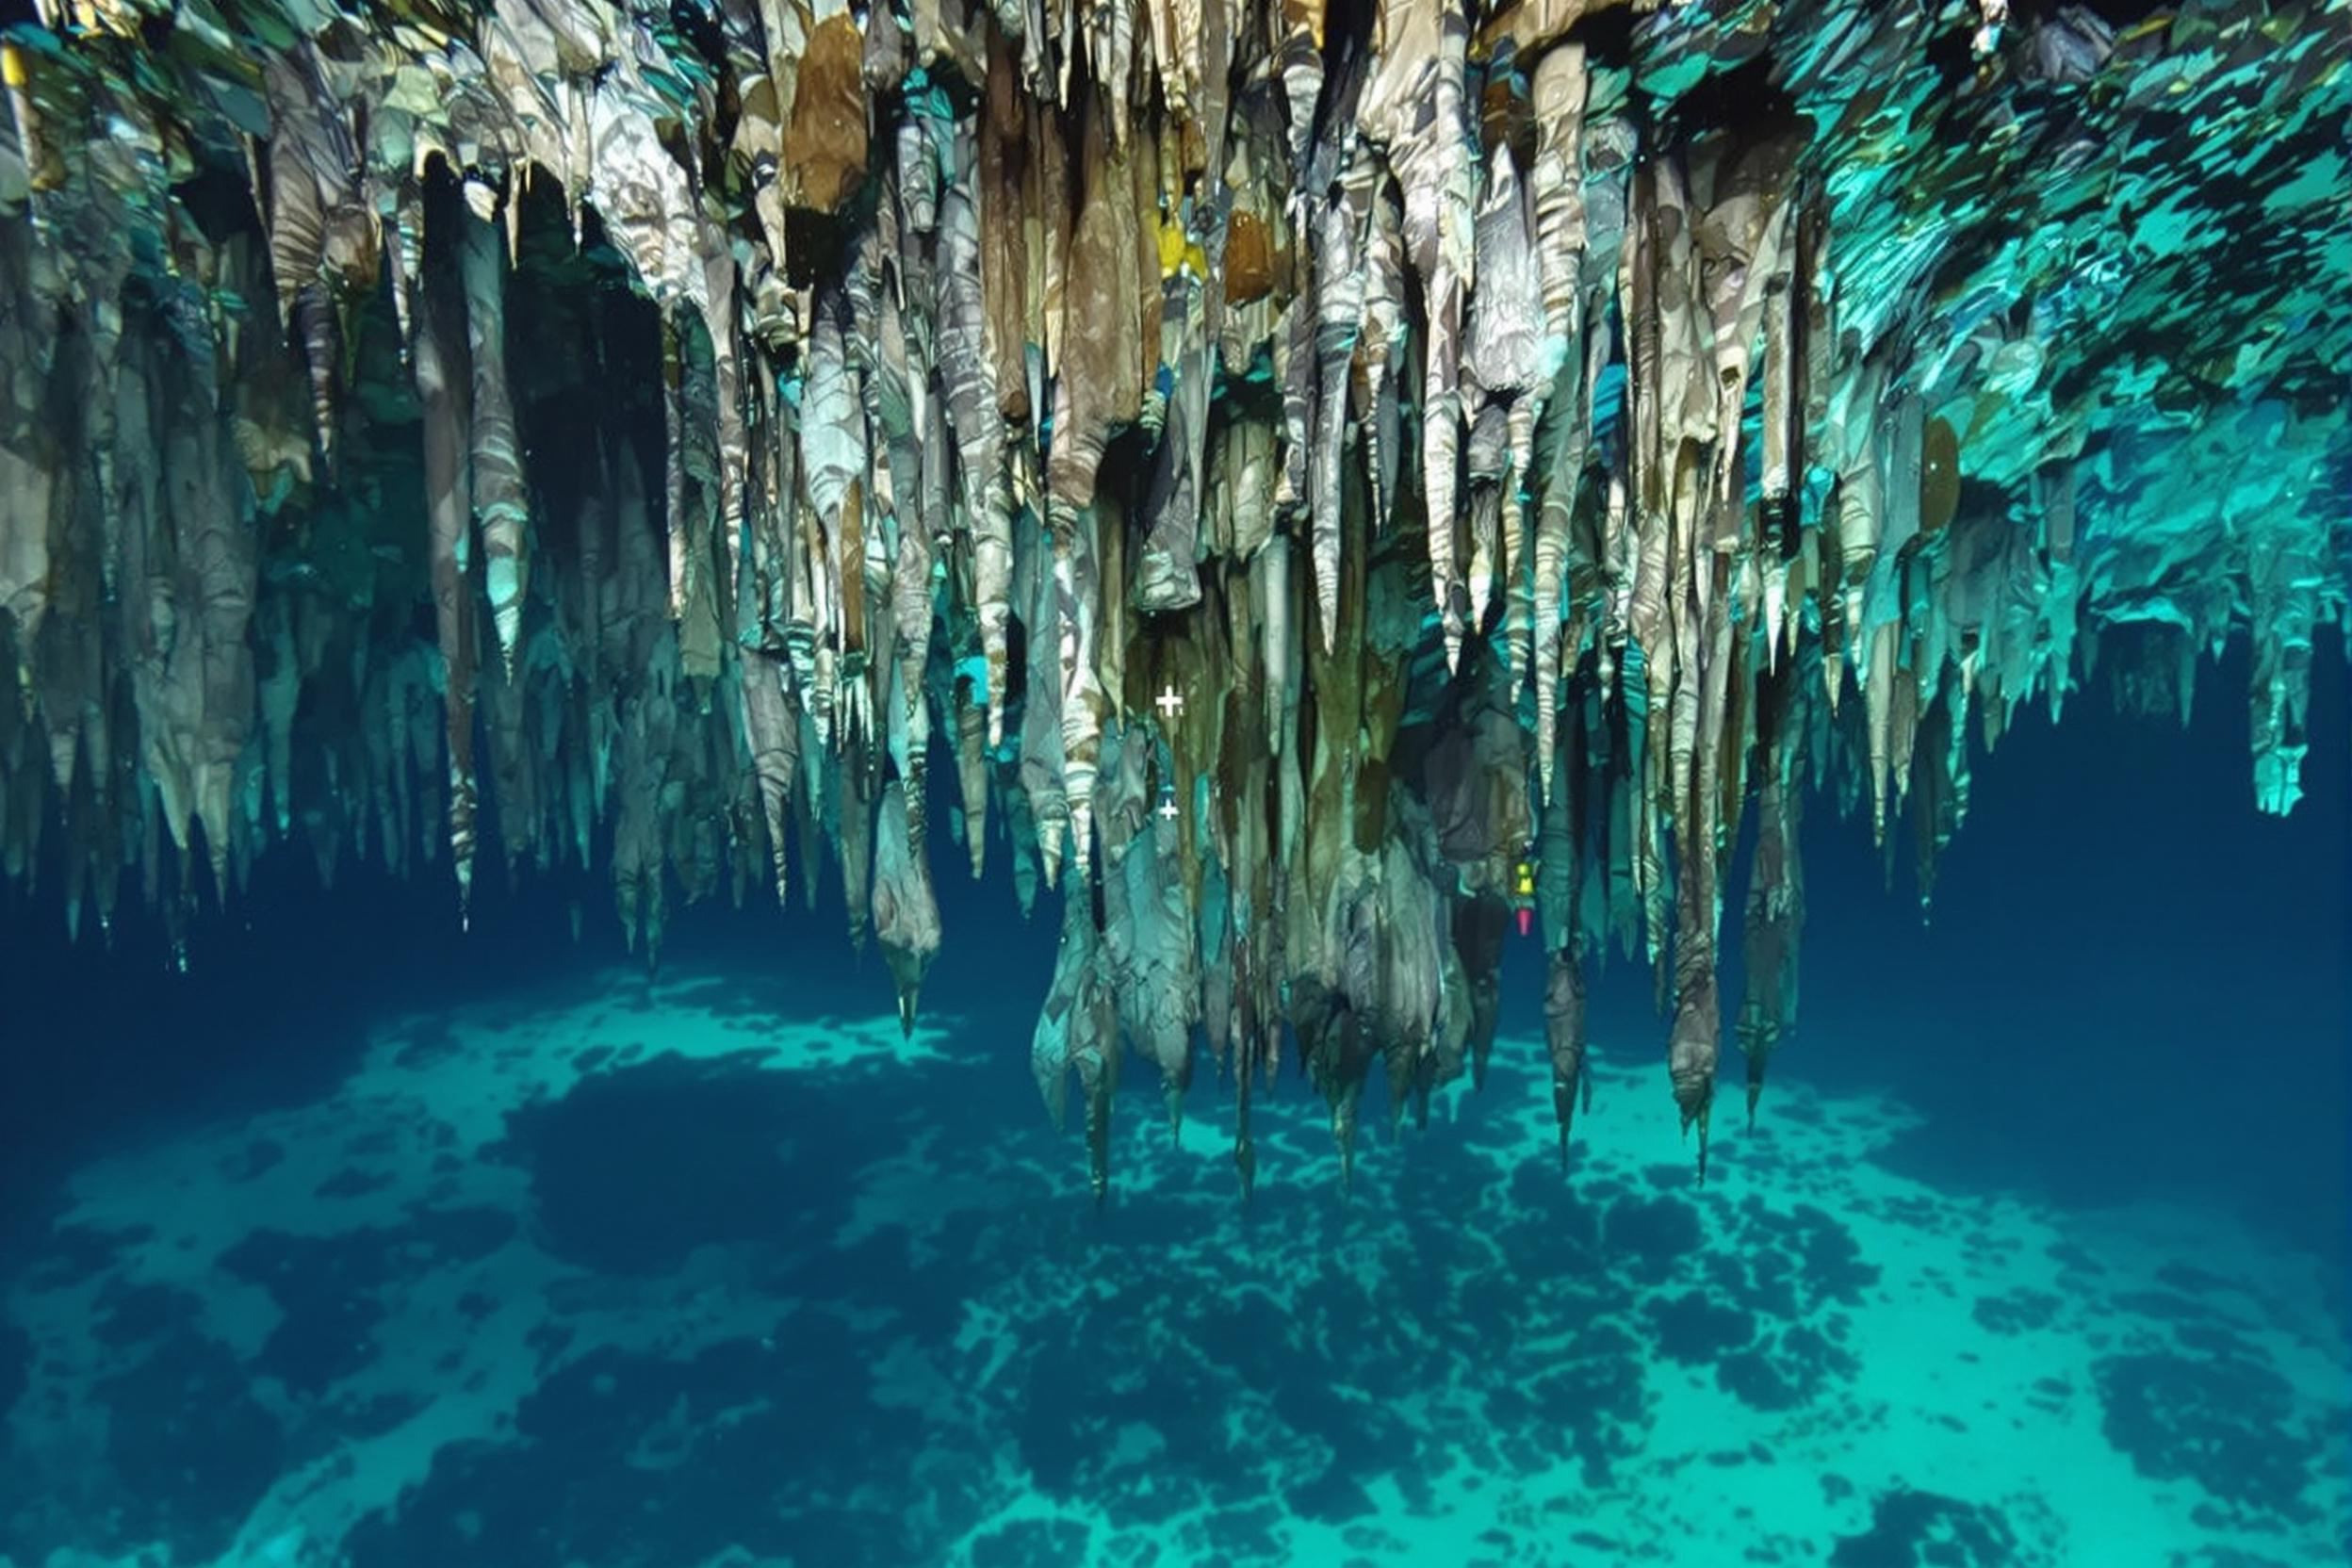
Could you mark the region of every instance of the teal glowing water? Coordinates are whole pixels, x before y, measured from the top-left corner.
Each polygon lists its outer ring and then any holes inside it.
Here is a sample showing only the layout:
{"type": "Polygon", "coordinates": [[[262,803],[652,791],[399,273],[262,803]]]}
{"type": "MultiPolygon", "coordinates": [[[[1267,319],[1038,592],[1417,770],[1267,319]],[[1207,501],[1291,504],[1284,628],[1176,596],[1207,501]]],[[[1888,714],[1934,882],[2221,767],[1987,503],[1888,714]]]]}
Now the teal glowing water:
{"type": "Polygon", "coordinates": [[[2336,1568],[2352,1514],[2343,1252],[2341,914],[2325,902],[2346,798],[2334,748],[2313,758],[2314,797],[2286,825],[2229,813],[2244,778],[2212,710],[2189,737],[2102,721],[2015,735],[1987,778],[1924,931],[1883,888],[1866,833],[1821,814],[1806,1022],[1749,1129],[1722,1119],[1705,1188],[1675,1129],[1640,966],[1616,965],[1595,999],[1596,1096],[1562,1173],[1530,1021],[1511,1011],[1486,1091],[1442,1096],[1427,1128],[1388,1136],[1378,1099],[1346,1194],[1319,1102],[1295,1075],[1259,1102],[1256,1200],[1235,1201],[1229,1092],[1205,1067],[1174,1136],[1143,1063],[1122,1091],[1108,1205],[1088,1200],[1082,1147],[1045,1123],[1023,1061],[1052,922],[1020,925],[1000,885],[962,891],[924,1024],[902,1040],[880,963],[833,964],[833,919],[717,912],[658,979],[570,946],[560,900],[486,889],[471,936],[437,932],[421,891],[263,883],[185,977],[27,931],[44,1052],[7,1052],[11,1204],[0,1268],[0,1561],[10,1568],[929,1565],[1834,1564],[1836,1568],[2336,1568]],[[2034,779],[2071,779],[2099,808],[2058,803],[2034,779]]]}
{"type": "Polygon", "coordinates": [[[1258,1199],[1237,1208],[1219,1115],[1168,1136],[1139,1093],[1117,1149],[1118,1196],[1096,1212],[1070,1144],[1005,1093],[1003,1052],[946,1020],[903,1044],[893,1021],[774,1022],[777,988],[731,976],[613,974],[565,996],[387,1022],[345,1081],[318,1100],[132,1148],[77,1172],[58,1228],[9,1288],[9,1316],[39,1348],[11,1428],[24,1478],[5,1514],[17,1562],[463,1564],[1101,1563],[2325,1563],[2346,1521],[2343,1346],[2310,1262],[2254,1242],[2218,1213],[2162,1203],[2088,1212],[1936,1187],[1888,1168],[1916,1118],[1889,1100],[1782,1086],[1754,1131],[1723,1136],[1714,1181],[1698,1190],[1649,1070],[1607,1069],[1568,1177],[1552,1165],[1533,1041],[1511,1041],[1482,1103],[1449,1101],[1425,1131],[1367,1147],[1346,1197],[1308,1096],[1286,1094],[1265,1118],[1258,1199]]]}

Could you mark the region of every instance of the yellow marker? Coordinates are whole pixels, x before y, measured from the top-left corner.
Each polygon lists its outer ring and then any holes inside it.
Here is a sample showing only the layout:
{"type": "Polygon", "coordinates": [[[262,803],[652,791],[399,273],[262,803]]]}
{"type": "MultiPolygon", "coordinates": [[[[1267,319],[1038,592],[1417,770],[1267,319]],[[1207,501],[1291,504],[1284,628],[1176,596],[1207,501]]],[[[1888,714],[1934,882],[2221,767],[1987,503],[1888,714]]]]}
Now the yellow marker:
{"type": "Polygon", "coordinates": [[[27,61],[24,51],[14,42],[0,43],[0,84],[4,84],[8,110],[14,123],[20,152],[31,189],[37,192],[53,188],[63,180],[63,166],[50,166],[41,143],[41,127],[29,92],[27,61]]]}
{"type": "Polygon", "coordinates": [[[1183,224],[1169,220],[1159,226],[1158,252],[1162,277],[1173,276],[1185,267],[1191,269],[1195,275],[1205,277],[1208,270],[1205,250],[1200,245],[1190,241],[1183,224]]]}

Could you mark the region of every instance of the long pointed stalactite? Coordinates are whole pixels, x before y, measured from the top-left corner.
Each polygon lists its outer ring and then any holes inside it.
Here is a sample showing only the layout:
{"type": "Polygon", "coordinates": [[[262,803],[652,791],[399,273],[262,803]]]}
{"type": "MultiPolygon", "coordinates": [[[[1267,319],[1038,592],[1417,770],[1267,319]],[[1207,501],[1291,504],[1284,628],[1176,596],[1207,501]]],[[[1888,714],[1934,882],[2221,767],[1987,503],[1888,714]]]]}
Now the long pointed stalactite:
{"type": "Polygon", "coordinates": [[[1796,1019],[1803,800],[1826,784],[1886,837],[1912,812],[1923,887],[1965,810],[1971,743],[2104,666],[2134,707],[2185,709],[2200,656],[2247,636],[2258,803],[2295,804],[2317,626],[2345,620],[2352,568],[2352,255],[2340,199],[2352,25],[2341,5],[2213,2],[2121,27],[2070,6],[2005,26],[1963,9],[1565,0],[1147,0],[583,6],[568,0],[371,0],[344,11],[268,0],[55,0],[8,34],[0,164],[0,859],[104,926],[131,878],[179,932],[272,843],[417,868],[448,856],[462,907],[482,857],[609,876],[629,936],[654,954],[675,902],[842,878],[853,940],[880,943],[909,1024],[942,935],[930,825],[942,819],[976,874],[1006,856],[1024,909],[1054,890],[1062,938],[1031,1054],[1048,1105],[1082,1120],[1098,1193],[1122,1054],[1156,1071],[1174,1121],[1204,1046],[1237,1096],[1236,1168],[1254,1180],[1250,1108],[1292,1035],[1348,1163],[1373,1076],[1398,1115],[1488,1061],[1511,929],[1541,930],[1546,1032],[1563,1155],[1585,1089],[1589,972],[1612,946],[1656,968],[1672,1093],[1703,1170],[1726,1026],[1745,1060],[1747,1114],[1796,1019]],[[1745,990],[1724,996],[1722,952],[1738,940],[1745,990]]]}

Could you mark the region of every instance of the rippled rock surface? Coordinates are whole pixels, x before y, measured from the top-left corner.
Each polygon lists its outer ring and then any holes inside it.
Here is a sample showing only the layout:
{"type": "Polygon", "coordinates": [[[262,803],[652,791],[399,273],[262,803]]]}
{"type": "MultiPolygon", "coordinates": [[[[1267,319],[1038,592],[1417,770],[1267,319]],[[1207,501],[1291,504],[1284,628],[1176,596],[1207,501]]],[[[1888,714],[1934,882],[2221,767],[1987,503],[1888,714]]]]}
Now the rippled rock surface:
{"type": "Polygon", "coordinates": [[[1259,1106],[1255,1136],[1268,1174],[1247,1209],[1232,1201],[1219,1131],[1126,1118],[1111,1133],[1120,1192],[1104,1215],[988,1036],[956,1021],[782,1019],[764,976],[682,970],[655,984],[615,973],[383,1021],[318,1092],[144,1139],[74,1170],[47,1236],[0,1266],[0,1319],[21,1326],[22,1355],[0,1337],[0,1562],[547,1568],[654,1560],[729,1568],[820,1562],[983,1568],[1621,1563],[2056,1568],[2110,1559],[2161,1568],[2325,1568],[2352,1523],[2344,1320],[2312,1263],[2204,1205],[2062,1205],[1903,1173],[1920,1118],[1892,1098],[1785,1085],[1772,1115],[1723,1151],[1738,1174],[1698,1190],[1673,1120],[1646,1114],[1656,1070],[1604,1066],[1570,1176],[1527,1154],[1551,1137],[1536,1041],[1502,1040],[1485,1103],[1448,1096],[1421,1135],[1366,1149],[1344,1200],[1319,1106],[1296,1092],[1259,1106]]]}

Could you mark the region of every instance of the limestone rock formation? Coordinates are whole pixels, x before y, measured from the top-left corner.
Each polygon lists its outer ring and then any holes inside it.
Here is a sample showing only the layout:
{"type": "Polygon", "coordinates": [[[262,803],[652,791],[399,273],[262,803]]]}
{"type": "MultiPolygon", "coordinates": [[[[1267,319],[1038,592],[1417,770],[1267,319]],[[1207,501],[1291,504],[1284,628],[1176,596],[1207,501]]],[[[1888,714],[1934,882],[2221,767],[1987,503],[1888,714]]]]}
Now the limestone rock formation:
{"type": "Polygon", "coordinates": [[[787,836],[842,871],[855,939],[879,939],[908,1018],[941,933],[926,825],[941,811],[978,872],[1001,831],[1023,898],[1058,888],[1064,936],[1034,1054],[1050,1102],[1080,1082],[1099,1190],[1121,1049],[1152,1058],[1176,1113],[1201,1039],[1242,1095],[1241,1179],[1254,1169],[1246,1109],[1288,1025],[1346,1152],[1376,1068],[1401,1107],[1485,1061],[1511,911],[1539,919],[1562,1144],[1582,1082],[1585,964],[1616,943],[1658,968],[1674,1098],[1703,1155],[1728,1014],[1754,1099],[1796,1007],[1802,797],[1825,780],[1932,860],[1966,808],[1969,738],[2109,667],[2144,704],[2186,703],[2201,653],[2249,637],[2257,801],[2295,804],[2316,627],[2352,614],[2352,227],[2343,201],[2352,16],[2339,0],[2204,0],[2118,25],[2115,7],[1785,7],[1750,0],[1106,1],[756,0],[607,6],[578,0],[41,0],[0,45],[0,858],[10,877],[53,879],[72,920],[107,922],[127,887],[184,923],[275,843],[471,880],[477,858],[596,869],[649,953],[675,901],[788,882],[787,836]],[[1742,998],[1718,988],[1727,865],[1754,811],[1742,998]]]}

